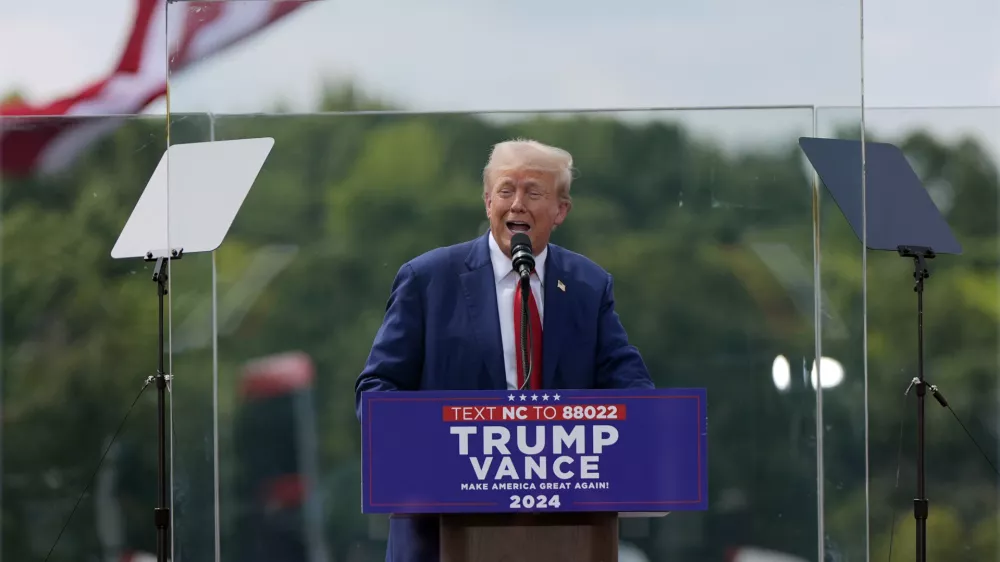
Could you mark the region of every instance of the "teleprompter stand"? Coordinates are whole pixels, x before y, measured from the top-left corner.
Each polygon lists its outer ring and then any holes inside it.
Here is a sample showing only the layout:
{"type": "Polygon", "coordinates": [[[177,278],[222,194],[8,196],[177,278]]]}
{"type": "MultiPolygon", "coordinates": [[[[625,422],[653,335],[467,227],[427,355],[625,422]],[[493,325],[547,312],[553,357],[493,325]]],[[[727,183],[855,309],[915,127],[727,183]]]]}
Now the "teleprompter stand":
{"type": "Polygon", "coordinates": [[[140,258],[153,264],[152,280],[156,283],[158,300],[158,354],[156,374],[145,379],[145,385],[155,382],[157,393],[157,503],[154,509],[154,521],[157,537],[157,562],[165,562],[170,559],[172,518],[170,509],[167,464],[166,396],[173,377],[165,368],[165,298],[168,294],[171,263],[188,253],[213,251],[220,246],[273,145],[273,138],[259,138],[172,145],[163,155],[111,252],[113,258],[140,258]]]}
{"type": "Polygon", "coordinates": [[[182,250],[172,250],[169,257],[154,257],[152,252],[147,253],[145,260],[155,262],[152,279],[157,284],[158,304],[158,366],[156,374],[148,378],[145,385],[155,381],[157,397],[157,505],[154,509],[154,523],[157,535],[157,561],[164,561],[170,558],[170,542],[169,538],[170,514],[168,499],[166,436],[166,388],[171,377],[166,371],[164,363],[165,349],[164,325],[165,321],[165,297],[168,293],[168,259],[181,259],[182,250]]]}
{"type": "Polygon", "coordinates": [[[925,281],[930,275],[927,262],[938,254],[961,254],[962,248],[901,151],[891,144],[864,142],[864,160],[861,141],[804,137],[799,139],[800,146],[860,240],[871,250],[895,251],[902,257],[912,259],[914,264],[914,290],[917,294],[917,376],[913,378],[908,389],[915,388],[917,399],[917,444],[916,495],[913,509],[916,527],[916,562],[926,562],[929,503],[926,493],[925,452],[925,400],[928,390],[942,406],[947,407],[947,402],[935,386],[927,382],[924,372],[923,298],[925,281]]]}

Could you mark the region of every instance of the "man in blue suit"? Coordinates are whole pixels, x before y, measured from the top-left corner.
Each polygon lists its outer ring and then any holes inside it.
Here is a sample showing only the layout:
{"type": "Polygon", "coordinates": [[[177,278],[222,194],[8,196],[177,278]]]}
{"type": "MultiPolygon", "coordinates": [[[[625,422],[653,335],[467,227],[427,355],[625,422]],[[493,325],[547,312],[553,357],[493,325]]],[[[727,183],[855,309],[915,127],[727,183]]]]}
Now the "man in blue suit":
{"type": "MultiPolygon", "coordinates": [[[[532,325],[530,388],[563,389],[621,388],[654,388],[639,352],[630,342],[615,310],[611,275],[589,259],[548,242],[552,231],[565,220],[571,208],[572,157],[566,151],[529,140],[514,140],[495,145],[483,173],[485,207],[490,226],[488,233],[473,240],[428,252],[402,265],[393,283],[383,323],[378,331],[367,362],[356,383],[356,401],[359,419],[362,391],[408,390],[511,389],[525,385],[520,353],[515,353],[521,315],[518,277],[512,266],[511,239],[515,233],[527,233],[536,259],[529,299],[529,321],[532,325]]],[[[438,558],[438,520],[436,516],[392,516],[386,562],[436,562],[438,558]]]]}

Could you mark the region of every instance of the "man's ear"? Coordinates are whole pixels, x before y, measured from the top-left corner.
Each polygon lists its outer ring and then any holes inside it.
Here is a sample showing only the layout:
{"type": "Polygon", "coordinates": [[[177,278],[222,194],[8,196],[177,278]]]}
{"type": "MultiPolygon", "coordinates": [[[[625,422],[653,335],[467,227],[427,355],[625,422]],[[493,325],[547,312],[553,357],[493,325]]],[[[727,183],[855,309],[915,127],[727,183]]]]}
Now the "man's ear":
{"type": "Polygon", "coordinates": [[[554,223],[556,226],[560,225],[564,222],[567,217],[572,206],[570,202],[565,201],[561,201],[559,205],[559,210],[555,219],[554,223]]]}

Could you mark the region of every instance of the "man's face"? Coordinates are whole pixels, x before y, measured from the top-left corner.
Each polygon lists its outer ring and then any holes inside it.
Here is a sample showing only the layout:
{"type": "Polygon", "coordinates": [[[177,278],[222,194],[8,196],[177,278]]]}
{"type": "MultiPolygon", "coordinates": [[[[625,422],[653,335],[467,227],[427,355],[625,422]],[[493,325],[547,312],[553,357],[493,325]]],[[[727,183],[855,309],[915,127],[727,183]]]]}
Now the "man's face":
{"type": "Polygon", "coordinates": [[[553,229],[564,221],[569,210],[569,203],[559,199],[555,184],[555,175],[550,172],[523,169],[498,173],[492,179],[492,184],[485,196],[486,211],[490,222],[491,231],[500,248],[509,256],[512,235],[517,232],[524,232],[530,237],[533,251],[536,255],[546,247],[553,229]]]}

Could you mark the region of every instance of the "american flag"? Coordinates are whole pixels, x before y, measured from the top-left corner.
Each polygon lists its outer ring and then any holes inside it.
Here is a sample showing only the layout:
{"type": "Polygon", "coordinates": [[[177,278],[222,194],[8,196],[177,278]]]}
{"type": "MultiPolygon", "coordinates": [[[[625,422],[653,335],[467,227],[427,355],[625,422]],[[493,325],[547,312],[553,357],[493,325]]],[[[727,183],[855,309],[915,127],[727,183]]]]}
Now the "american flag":
{"type": "Polygon", "coordinates": [[[136,0],[136,8],[131,30],[119,61],[108,76],[84,87],[80,91],[44,105],[34,105],[18,100],[0,104],[0,174],[9,175],[48,174],[64,170],[83,152],[101,137],[114,131],[126,116],[137,114],[168,92],[168,74],[172,78],[194,65],[248,38],[309,2],[304,0],[286,1],[219,2],[215,1],[173,3],[168,16],[167,0],[136,0]],[[86,119],[93,116],[119,116],[106,119],[86,119]]]}

